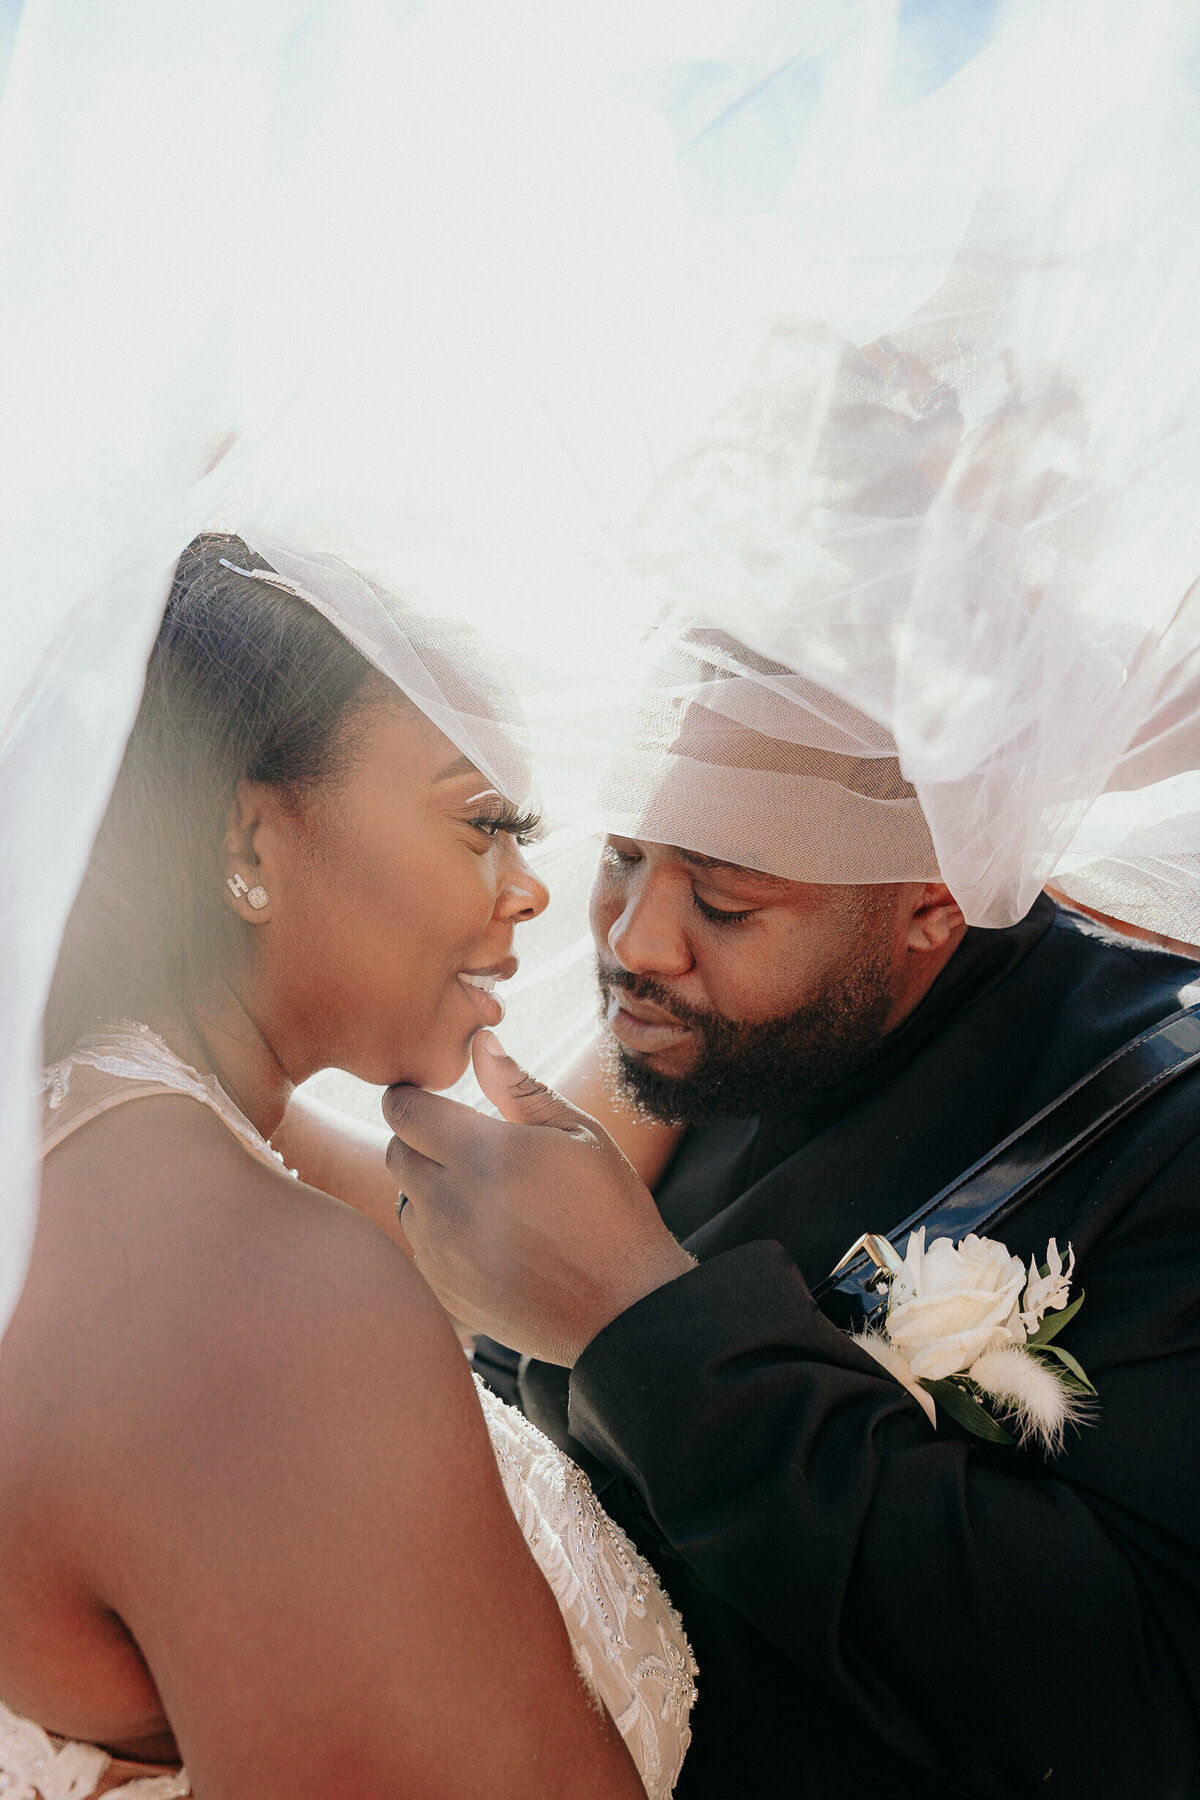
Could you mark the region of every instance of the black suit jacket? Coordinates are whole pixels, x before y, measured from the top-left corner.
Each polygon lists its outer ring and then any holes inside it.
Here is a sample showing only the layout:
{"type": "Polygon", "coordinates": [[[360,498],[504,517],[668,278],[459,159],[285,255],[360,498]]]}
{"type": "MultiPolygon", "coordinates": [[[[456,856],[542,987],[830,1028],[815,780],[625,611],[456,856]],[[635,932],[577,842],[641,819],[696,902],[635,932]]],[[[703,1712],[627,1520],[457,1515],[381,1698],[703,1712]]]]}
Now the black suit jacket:
{"type": "Polygon", "coordinates": [[[1061,1174],[998,1233],[1016,1255],[1044,1257],[1048,1237],[1073,1242],[1085,1304],[1062,1337],[1099,1388],[1098,1411],[1055,1458],[983,1444],[940,1415],[936,1432],[913,1400],[819,1311],[808,1292],[864,1229],[887,1230],[1124,1041],[1191,1000],[1197,965],[1116,937],[1043,899],[1018,927],[969,934],[929,995],[869,1068],[806,1115],[724,1123],[688,1134],[657,1196],[663,1215],[701,1265],[631,1308],[596,1337],[571,1374],[531,1363],[520,1376],[525,1410],[590,1468],[607,1503],[656,1562],[690,1632],[700,1665],[699,1699],[679,1796],[944,1797],[1194,1800],[1200,1786],[1200,1079],[1186,1076],[1061,1174]]]}

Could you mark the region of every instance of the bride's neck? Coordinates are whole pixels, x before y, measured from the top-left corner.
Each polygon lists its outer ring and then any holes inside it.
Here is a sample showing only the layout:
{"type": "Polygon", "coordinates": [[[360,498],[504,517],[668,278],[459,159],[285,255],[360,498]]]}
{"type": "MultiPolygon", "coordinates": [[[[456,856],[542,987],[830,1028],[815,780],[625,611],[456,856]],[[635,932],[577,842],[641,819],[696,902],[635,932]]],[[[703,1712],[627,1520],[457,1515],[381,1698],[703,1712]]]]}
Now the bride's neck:
{"type": "Polygon", "coordinates": [[[211,1074],[263,1137],[269,1138],[281,1122],[295,1084],[239,998],[224,982],[201,1003],[175,1016],[146,1020],[173,1049],[204,1074],[211,1074]]]}

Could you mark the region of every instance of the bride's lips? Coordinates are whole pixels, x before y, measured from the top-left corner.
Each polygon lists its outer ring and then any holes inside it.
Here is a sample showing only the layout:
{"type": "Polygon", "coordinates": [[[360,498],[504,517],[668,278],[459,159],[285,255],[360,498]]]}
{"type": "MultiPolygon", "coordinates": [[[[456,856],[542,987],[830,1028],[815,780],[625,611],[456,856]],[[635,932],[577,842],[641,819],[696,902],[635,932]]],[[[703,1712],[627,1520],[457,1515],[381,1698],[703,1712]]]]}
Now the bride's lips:
{"type": "Polygon", "coordinates": [[[615,1037],[626,1049],[645,1055],[653,1055],[670,1049],[685,1042],[692,1034],[691,1027],[681,1024],[660,1008],[617,991],[610,991],[607,1010],[607,1022],[615,1037]]]}
{"type": "Polygon", "coordinates": [[[503,999],[492,991],[498,981],[510,979],[516,972],[519,963],[515,956],[510,956],[495,964],[484,968],[460,971],[456,979],[461,990],[476,1013],[481,1024],[490,1027],[498,1026],[504,1018],[505,1010],[503,999]]]}

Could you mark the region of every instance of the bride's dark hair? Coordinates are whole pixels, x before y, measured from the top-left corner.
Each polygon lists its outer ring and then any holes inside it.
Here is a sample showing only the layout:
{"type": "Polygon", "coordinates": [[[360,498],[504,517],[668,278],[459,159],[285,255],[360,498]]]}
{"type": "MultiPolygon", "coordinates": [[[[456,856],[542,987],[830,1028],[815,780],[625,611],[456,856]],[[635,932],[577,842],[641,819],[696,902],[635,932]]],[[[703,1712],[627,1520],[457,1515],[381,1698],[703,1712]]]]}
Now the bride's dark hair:
{"type": "Polygon", "coordinates": [[[223,836],[237,784],[243,779],[276,785],[299,804],[336,783],[353,758],[359,724],[375,702],[402,697],[320,613],[291,595],[225,567],[270,568],[236,536],[207,535],[193,541],[180,558],[148,669],[141,704],[63,941],[44,1019],[45,1059],[64,1056],[81,1035],[107,1019],[138,1016],[201,992],[236,949],[237,919],[224,900],[223,836]]]}

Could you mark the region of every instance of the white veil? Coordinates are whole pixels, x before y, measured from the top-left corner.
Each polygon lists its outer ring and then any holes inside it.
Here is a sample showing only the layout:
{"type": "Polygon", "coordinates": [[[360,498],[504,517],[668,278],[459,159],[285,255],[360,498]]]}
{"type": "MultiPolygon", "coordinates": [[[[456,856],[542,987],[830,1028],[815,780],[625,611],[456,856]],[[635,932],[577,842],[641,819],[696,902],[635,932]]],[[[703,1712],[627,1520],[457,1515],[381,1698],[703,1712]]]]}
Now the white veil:
{"type": "MultiPolygon", "coordinates": [[[[462,0],[218,0],[189,11],[149,1],[26,0],[0,105],[0,558],[4,655],[0,676],[0,1184],[0,1322],[19,1294],[34,1216],[34,1133],[40,1018],[62,931],[121,755],[175,557],[200,528],[235,528],[290,580],[320,596],[331,550],[359,564],[366,615],[380,586],[497,639],[514,664],[560,854],[575,869],[590,823],[583,797],[646,671],[667,667],[668,711],[700,681],[711,711],[803,752],[846,756],[858,766],[856,801],[891,807],[908,853],[934,856],[974,920],[999,924],[1021,911],[1050,872],[1127,918],[1194,918],[1193,625],[1187,593],[1200,565],[1192,510],[1198,355],[1188,310],[1196,247],[1190,10],[1169,0],[1051,0],[981,9],[745,0],[721,8],[608,0],[580,9],[462,0]],[[916,416],[921,381],[953,415],[919,509],[899,510],[866,482],[843,383],[867,343],[890,342],[877,399],[895,420],[916,416]],[[632,563],[619,550],[625,519],[641,512],[632,563]],[[677,609],[648,643],[640,640],[663,603],[677,609]]],[[[668,732],[623,791],[627,825],[661,786],[652,770],[690,741],[668,732]]],[[[480,715],[471,745],[498,770],[516,741],[480,715]]],[[[580,918],[546,963],[549,997],[583,939],[580,918]]],[[[843,833],[842,879],[860,878],[863,831],[843,833]]],[[[774,843],[811,837],[784,799],[774,843]]],[[[342,589],[332,609],[378,647],[378,623],[348,618],[342,589]]],[[[908,450],[877,440],[895,475],[908,450]]]]}
{"type": "MultiPolygon", "coordinates": [[[[808,881],[926,880],[939,869],[973,925],[1002,926],[1022,916],[1049,880],[1105,914],[1200,944],[1200,508],[1200,346],[1191,305],[1200,272],[1200,121],[1196,20],[1191,9],[1162,5],[1134,13],[1104,6],[1015,9],[1007,29],[933,97],[933,136],[919,106],[879,125],[879,146],[898,141],[905,178],[930,174],[925,218],[908,192],[903,227],[880,234],[913,286],[846,233],[843,277],[858,268],[862,286],[817,323],[792,309],[751,333],[743,379],[658,479],[637,531],[639,564],[656,581],[665,616],[653,635],[654,670],[605,787],[610,826],[808,881]],[[929,159],[938,142],[949,176],[929,159]]],[[[793,181],[791,202],[798,231],[811,207],[793,181]]]]}

